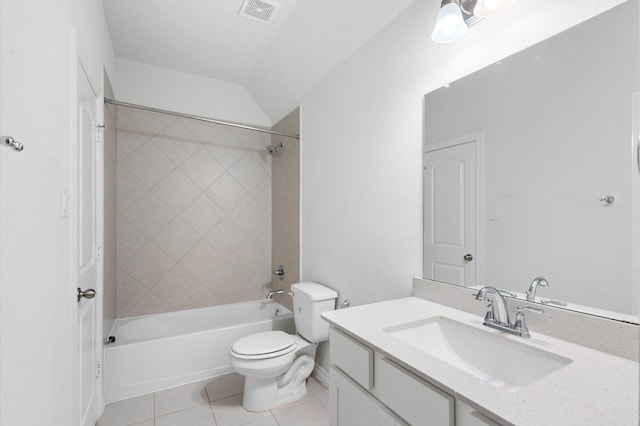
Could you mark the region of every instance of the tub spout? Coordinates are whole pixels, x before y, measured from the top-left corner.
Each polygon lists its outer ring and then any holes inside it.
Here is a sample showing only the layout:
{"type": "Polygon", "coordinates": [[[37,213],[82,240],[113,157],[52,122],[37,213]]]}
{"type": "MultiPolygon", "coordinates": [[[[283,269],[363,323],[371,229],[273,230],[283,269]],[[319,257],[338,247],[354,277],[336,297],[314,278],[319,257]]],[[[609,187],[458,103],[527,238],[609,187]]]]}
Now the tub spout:
{"type": "Polygon", "coordinates": [[[280,290],[272,290],[268,292],[267,299],[272,299],[274,295],[282,295],[284,294],[284,290],[282,289],[278,289],[280,290]]]}

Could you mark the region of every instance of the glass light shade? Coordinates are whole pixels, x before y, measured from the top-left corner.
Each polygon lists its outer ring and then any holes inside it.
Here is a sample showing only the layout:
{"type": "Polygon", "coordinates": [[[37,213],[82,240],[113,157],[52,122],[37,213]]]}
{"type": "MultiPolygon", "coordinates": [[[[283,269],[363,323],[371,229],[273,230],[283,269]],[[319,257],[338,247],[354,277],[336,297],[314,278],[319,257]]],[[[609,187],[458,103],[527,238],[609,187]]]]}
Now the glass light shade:
{"type": "Polygon", "coordinates": [[[512,6],[517,0],[478,0],[473,12],[474,15],[480,17],[490,17],[495,16],[502,13],[512,6]]]}
{"type": "Polygon", "coordinates": [[[442,6],[437,16],[436,25],[431,37],[434,42],[441,43],[451,42],[459,39],[466,34],[468,27],[464,21],[460,7],[457,3],[449,3],[443,6],[442,6]]]}

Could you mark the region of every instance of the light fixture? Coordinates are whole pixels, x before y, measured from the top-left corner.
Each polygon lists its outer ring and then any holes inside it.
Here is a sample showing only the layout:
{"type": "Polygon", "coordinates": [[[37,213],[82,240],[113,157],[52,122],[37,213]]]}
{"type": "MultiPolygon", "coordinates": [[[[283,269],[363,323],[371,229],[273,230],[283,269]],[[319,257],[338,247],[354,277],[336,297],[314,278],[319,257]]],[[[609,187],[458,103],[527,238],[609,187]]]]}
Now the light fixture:
{"type": "Polygon", "coordinates": [[[436,20],[436,25],[431,37],[434,42],[441,43],[445,43],[455,41],[459,39],[466,34],[468,28],[462,15],[462,11],[459,4],[458,0],[443,0],[436,20]]]}
{"type": "Polygon", "coordinates": [[[495,16],[505,11],[514,4],[517,0],[442,0],[441,7],[438,13],[436,21],[436,25],[431,37],[434,42],[441,43],[446,43],[458,40],[465,35],[469,27],[486,17],[490,17],[495,16]]]}
{"type": "Polygon", "coordinates": [[[473,15],[480,17],[490,17],[495,16],[504,12],[514,4],[516,0],[478,0],[473,10],[473,15]]]}

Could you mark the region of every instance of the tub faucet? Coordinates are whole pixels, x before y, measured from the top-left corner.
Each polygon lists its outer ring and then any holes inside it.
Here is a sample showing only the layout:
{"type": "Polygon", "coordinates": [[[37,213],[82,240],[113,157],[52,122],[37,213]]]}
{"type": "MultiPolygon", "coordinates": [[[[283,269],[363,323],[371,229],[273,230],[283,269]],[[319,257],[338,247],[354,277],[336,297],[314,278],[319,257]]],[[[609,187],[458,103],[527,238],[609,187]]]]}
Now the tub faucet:
{"type": "Polygon", "coordinates": [[[531,283],[529,288],[526,292],[526,300],[529,301],[535,302],[535,296],[538,286],[543,287],[549,287],[549,284],[547,280],[543,277],[536,277],[531,283]]]}
{"type": "Polygon", "coordinates": [[[284,294],[284,290],[282,289],[278,289],[280,290],[272,290],[268,292],[267,299],[272,299],[274,295],[282,295],[284,294]]]}
{"type": "Polygon", "coordinates": [[[490,327],[526,338],[531,337],[525,321],[525,312],[532,312],[537,314],[541,314],[545,311],[539,308],[518,306],[516,312],[516,319],[514,323],[510,322],[506,301],[498,289],[489,286],[485,286],[476,295],[476,300],[486,300],[489,302],[483,324],[490,327]]]}

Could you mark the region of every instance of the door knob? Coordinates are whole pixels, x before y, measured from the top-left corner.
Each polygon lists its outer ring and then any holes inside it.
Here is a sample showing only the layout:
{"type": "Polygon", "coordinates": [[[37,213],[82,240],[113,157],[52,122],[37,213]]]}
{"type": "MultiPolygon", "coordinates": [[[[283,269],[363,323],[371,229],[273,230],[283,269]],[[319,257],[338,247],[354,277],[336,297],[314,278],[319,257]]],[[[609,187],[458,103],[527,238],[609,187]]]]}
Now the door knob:
{"type": "Polygon", "coordinates": [[[471,254],[468,254],[464,255],[463,259],[466,261],[471,261],[473,260],[473,256],[471,254]]]}
{"type": "Polygon", "coordinates": [[[77,302],[80,302],[82,298],[91,299],[93,299],[96,295],[96,291],[93,289],[88,289],[84,291],[81,290],[81,288],[77,288],[77,302]]]}
{"type": "Polygon", "coordinates": [[[1,139],[4,140],[4,144],[12,147],[17,151],[21,151],[24,149],[24,145],[20,142],[16,141],[13,137],[9,136],[2,136],[1,139]]]}

